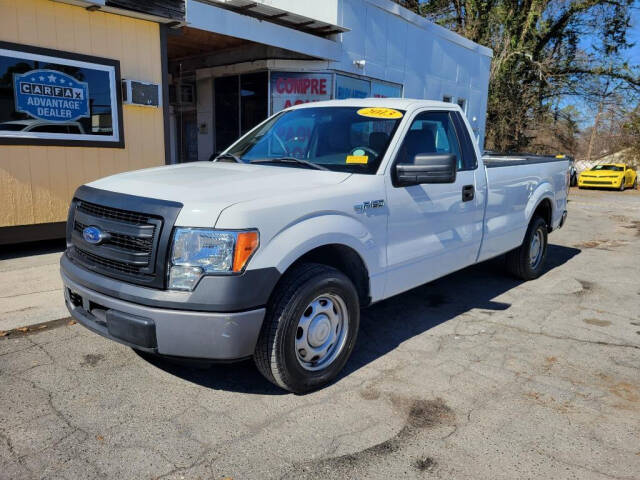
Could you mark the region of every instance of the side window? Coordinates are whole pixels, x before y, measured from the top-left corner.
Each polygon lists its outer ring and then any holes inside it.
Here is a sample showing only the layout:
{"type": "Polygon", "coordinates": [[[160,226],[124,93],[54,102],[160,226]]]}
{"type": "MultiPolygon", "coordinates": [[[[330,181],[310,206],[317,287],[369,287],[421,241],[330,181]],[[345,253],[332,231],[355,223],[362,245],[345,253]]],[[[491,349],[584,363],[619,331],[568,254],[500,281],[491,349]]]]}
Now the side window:
{"type": "Polygon", "coordinates": [[[423,154],[451,154],[455,155],[457,160],[459,169],[463,169],[463,159],[460,153],[459,143],[454,125],[449,113],[445,112],[425,112],[418,115],[413,121],[404,139],[397,158],[397,163],[406,164],[412,164],[416,155],[423,154]]]}
{"type": "Polygon", "coordinates": [[[475,140],[471,137],[462,117],[458,112],[453,112],[452,114],[460,142],[461,145],[463,170],[473,170],[477,168],[478,163],[473,143],[475,140]]]}

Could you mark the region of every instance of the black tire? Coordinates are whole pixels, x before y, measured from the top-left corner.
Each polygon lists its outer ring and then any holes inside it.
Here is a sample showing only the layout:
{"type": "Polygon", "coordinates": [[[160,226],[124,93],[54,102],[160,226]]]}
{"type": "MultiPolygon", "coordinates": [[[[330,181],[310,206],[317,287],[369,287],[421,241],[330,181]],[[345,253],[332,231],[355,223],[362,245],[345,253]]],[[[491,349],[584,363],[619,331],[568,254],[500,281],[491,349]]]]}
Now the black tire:
{"type": "Polygon", "coordinates": [[[625,192],[625,182],[624,178],[621,182],[619,189],[619,191],[623,192],[624,190],[625,192]]]}
{"type": "Polygon", "coordinates": [[[323,387],[333,380],[345,365],[355,345],[359,324],[360,307],[358,294],[356,289],[348,277],[334,268],[319,264],[308,263],[293,267],[281,281],[267,306],[267,311],[254,354],[254,360],[258,369],[269,381],[282,388],[295,393],[304,393],[323,387]],[[298,322],[314,299],[327,294],[340,297],[346,308],[348,319],[342,348],[330,364],[319,370],[311,371],[304,368],[298,358],[295,342],[299,330],[298,322]]]}
{"type": "Polygon", "coordinates": [[[547,252],[547,245],[548,227],[546,221],[539,216],[535,216],[531,221],[528,228],[523,242],[521,246],[507,253],[506,258],[506,263],[508,271],[519,279],[525,280],[533,280],[541,275],[543,270],[547,252]],[[539,232],[542,240],[542,252],[536,264],[532,265],[530,256],[532,245],[533,236],[539,232]]]}
{"type": "Polygon", "coordinates": [[[634,180],[634,181],[631,188],[634,190],[638,189],[637,188],[637,176],[634,180]]]}

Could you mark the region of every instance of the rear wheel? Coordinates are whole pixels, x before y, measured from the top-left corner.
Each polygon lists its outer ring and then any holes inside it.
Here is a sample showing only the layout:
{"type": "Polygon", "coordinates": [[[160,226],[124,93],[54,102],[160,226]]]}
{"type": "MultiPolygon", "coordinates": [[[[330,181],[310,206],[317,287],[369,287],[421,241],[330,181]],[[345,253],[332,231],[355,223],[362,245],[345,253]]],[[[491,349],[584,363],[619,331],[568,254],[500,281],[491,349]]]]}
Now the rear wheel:
{"type": "Polygon", "coordinates": [[[515,276],[523,280],[531,280],[537,278],[541,275],[546,257],[547,249],[547,236],[548,228],[544,219],[539,216],[535,216],[531,221],[528,228],[523,242],[521,246],[506,254],[507,269],[515,276]]]}
{"type": "Polygon", "coordinates": [[[355,345],[359,323],[359,306],[358,293],[349,278],[334,268],[317,264],[302,264],[287,273],[270,302],[254,355],[255,362],[259,370],[268,380],[285,389],[297,393],[304,393],[324,386],[334,379],[346,363],[355,345]]]}
{"type": "Polygon", "coordinates": [[[637,176],[634,180],[634,181],[631,188],[635,190],[636,188],[637,190],[637,176]]]}

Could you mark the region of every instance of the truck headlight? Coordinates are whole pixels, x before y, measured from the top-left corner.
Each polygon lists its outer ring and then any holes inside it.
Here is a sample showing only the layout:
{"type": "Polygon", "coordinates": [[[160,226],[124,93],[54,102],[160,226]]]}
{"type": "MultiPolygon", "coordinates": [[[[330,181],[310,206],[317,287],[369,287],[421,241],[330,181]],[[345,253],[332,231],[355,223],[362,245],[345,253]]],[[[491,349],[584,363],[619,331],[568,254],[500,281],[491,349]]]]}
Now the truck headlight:
{"type": "Polygon", "coordinates": [[[252,255],[258,247],[259,241],[259,235],[257,230],[238,231],[228,231],[199,228],[175,228],[173,236],[172,248],[169,266],[169,289],[180,290],[192,290],[203,275],[212,274],[226,274],[241,273],[252,255]]]}

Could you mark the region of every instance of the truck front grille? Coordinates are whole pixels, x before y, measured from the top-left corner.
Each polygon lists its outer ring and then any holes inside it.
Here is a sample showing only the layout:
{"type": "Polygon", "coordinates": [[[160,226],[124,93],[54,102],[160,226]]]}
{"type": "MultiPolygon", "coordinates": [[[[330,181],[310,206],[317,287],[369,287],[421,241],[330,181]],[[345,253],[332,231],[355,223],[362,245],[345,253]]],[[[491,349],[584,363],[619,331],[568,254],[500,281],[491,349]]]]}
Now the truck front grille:
{"type": "Polygon", "coordinates": [[[76,264],[93,272],[130,283],[152,288],[162,289],[166,287],[166,264],[171,242],[172,230],[183,206],[181,203],[108,191],[85,186],[77,188],[69,213],[67,228],[67,257],[76,264]],[[94,236],[87,235],[87,239],[95,242],[88,242],[84,235],[86,227],[96,227],[99,232],[93,232],[94,236]]]}
{"type": "MultiPolygon", "coordinates": [[[[106,244],[115,245],[129,251],[142,252],[150,254],[153,247],[153,238],[139,238],[134,236],[126,235],[110,232],[110,237],[106,244]]],[[[84,229],[91,225],[87,225],[78,221],[75,221],[73,229],[81,235],[84,229]]]]}
{"type": "Polygon", "coordinates": [[[106,274],[116,274],[139,279],[145,283],[153,279],[156,274],[155,267],[157,232],[162,228],[163,218],[96,204],[79,199],[76,204],[72,222],[71,240],[73,245],[73,255],[76,260],[93,270],[106,274]],[[107,237],[98,244],[91,244],[84,239],[83,231],[90,226],[99,228],[107,237]]]}
{"type": "Polygon", "coordinates": [[[110,219],[127,223],[137,224],[139,225],[148,223],[149,219],[149,216],[135,212],[128,211],[110,207],[107,207],[84,201],[79,201],[76,207],[78,211],[86,213],[89,215],[106,219],[110,219]]]}
{"type": "Polygon", "coordinates": [[[139,268],[128,264],[124,262],[110,260],[88,252],[76,247],[76,250],[80,258],[84,259],[86,262],[101,266],[108,271],[115,271],[131,275],[140,275],[140,270],[139,268]]]}

